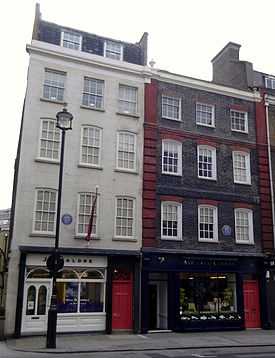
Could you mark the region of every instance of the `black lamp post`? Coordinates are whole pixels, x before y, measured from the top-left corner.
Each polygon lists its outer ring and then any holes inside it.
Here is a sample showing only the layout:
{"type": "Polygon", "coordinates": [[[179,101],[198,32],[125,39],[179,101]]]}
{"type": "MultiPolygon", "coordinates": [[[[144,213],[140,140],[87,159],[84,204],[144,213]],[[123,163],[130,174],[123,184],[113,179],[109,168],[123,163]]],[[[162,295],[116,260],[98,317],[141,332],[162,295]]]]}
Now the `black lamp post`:
{"type": "Polygon", "coordinates": [[[62,111],[58,112],[56,116],[57,120],[56,127],[60,129],[62,134],[61,141],[60,165],[59,172],[58,197],[57,204],[56,229],[55,242],[55,246],[52,254],[48,257],[47,262],[47,266],[51,274],[52,278],[52,293],[50,305],[48,312],[47,338],[46,345],[47,348],[56,348],[56,339],[57,317],[57,295],[56,280],[58,273],[64,266],[64,261],[58,250],[59,250],[60,219],[61,209],[62,184],[63,178],[64,151],[65,141],[65,136],[66,130],[72,130],[72,122],[73,118],[72,114],[68,112],[65,107],[62,111]]]}

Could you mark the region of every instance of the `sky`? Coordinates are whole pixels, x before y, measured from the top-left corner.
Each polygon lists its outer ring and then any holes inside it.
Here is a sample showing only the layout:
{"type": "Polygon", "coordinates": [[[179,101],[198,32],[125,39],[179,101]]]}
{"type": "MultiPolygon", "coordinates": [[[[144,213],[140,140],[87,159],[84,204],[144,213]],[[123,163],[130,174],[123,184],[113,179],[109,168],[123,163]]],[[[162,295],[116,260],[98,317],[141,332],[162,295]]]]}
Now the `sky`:
{"type": "MultiPolygon", "coordinates": [[[[275,0],[170,0],[169,2],[161,0],[77,0],[39,0],[42,19],[62,25],[108,37],[129,42],[137,42],[146,30],[149,34],[149,50],[148,59],[154,59],[156,63],[155,67],[184,75],[207,80],[212,80],[211,59],[230,41],[238,43],[242,46],[240,52],[240,59],[253,62],[254,69],[275,75],[274,17],[275,0]]],[[[1,167],[0,204],[0,210],[11,206],[13,178],[13,170],[17,147],[23,102],[26,86],[28,62],[28,55],[25,50],[26,44],[30,43],[31,39],[36,0],[15,0],[11,1],[3,0],[1,4],[0,19],[1,41],[1,60],[0,73],[1,77],[0,96],[1,100],[0,133],[0,163],[1,167]]]]}

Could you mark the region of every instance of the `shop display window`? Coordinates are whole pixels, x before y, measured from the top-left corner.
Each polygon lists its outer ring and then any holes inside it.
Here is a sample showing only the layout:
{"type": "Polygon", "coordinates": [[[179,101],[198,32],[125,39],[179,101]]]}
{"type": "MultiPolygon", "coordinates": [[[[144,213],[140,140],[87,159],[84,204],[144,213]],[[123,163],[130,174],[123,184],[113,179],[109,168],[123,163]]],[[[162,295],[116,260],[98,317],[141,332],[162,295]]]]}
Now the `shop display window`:
{"type": "Polygon", "coordinates": [[[236,279],[235,274],[197,273],[181,273],[180,276],[179,303],[180,301],[180,316],[186,317],[189,316],[193,319],[199,318],[210,319],[208,318],[217,319],[215,318],[224,319],[231,317],[235,318],[234,312],[235,314],[237,311],[236,286],[236,279]]]}
{"type": "Polygon", "coordinates": [[[62,272],[62,277],[57,280],[57,308],[59,313],[100,312],[104,312],[105,276],[104,270],[94,270],[76,271],[67,269],[62,272]]]}

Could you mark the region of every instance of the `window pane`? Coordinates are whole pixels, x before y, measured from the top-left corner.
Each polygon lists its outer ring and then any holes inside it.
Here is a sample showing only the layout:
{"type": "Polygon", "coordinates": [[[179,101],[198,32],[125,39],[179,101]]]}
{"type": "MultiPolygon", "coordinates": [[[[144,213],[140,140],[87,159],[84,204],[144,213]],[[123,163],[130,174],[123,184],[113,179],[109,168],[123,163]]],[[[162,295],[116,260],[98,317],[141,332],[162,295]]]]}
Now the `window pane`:
{"type": "Polygon", "coordinates": [[[170,119],[174,119],[179,120],[180,118],[180,99],[175,97],[171,97],[163,96],[162,99],[162,116],[170,119]]]}
{"type": "Polygon", "coordinates": [[[119,198],[121,199],[117,199],[116,221],[116,236],[120,236],[131,237],[133,236],[133,214],[134,216],[133,209],[133,199],[123,198],[125,199],[119,198]]]}
{"type": "Polygon", "coordinates": [[[196,120],[198,124],[213,126],[214,124],[213,118],[214,108],[212,105],[203,104],[201,103],[197,103],[196,106],[196,120]]]}
{"type": "Polygon", "coordinates": [[[56,121],[52,120],[43,120],[42,123],[42,127],[40,141],[40,157],[42,158],[53,159],[58,159],[59,155],[60,140],[60,136],[59,129],[57,129],[55,125],[56,121]]]}
{"type": "Polygon", "coordinates": [[[217,318],[216,314],[221,314],[225,315],[224,318],[230,319],[230,315],[235,312],[237,312],[236,287],[236,281],[235,274],[197,273],[180,273],[180,315],[188,315],[205,314],[209,318],[213,319],[217,318]]]}
{"type": "Polygon", "coordinates": [[[80,299],[80,312],[103,312],[104,300],[104,284],[102,283],[82,282],[81,284],[80,299]]]}
{"type": "Polygon", "coordinates": [[[65,78],[65,74],[60,72],[49,70],[47,69],[45,72],[44,86],[43,93],[44,98],[45,98],[53,100],[63,101],[64,94],[65,78]]]}
{"type": "Polygon", "coordinates": [[[39,190],[37,193],[36,209],[35,214],[35,231],[51,232],[52,233],[54,229],[55,216],[56,212],[56,192],[48,190],[39,190]]]}
{"type": "Polygon", "coordinates": [[[123,85],[119,85],[119,111],[122,112],[135,114],[137,111],[137,88],[123,85]]]}
{"type": "Polygon", "coordinates": [[[117,164],[118,168],[134,170],[135,168],[135,137],[137,137],[133,134],[122,132],[118,134],[118,144],[117,146],[118,150],[117,157],[118,155],[118,160],[117,164]]]}
{"type": "MultiPolygon", "coordinates": [[[[95,198],[95,193],[81,193],[80,195],[79,193],[79,198],[78,219],[78,227],[77,232],[80,234],[85,234],[87,233],[92,211],[92,206],[94,202],[95,198]]],[[[96,234],[97,211],[97,206],[98,200],[94,208],[94,212],[92,230],[92,234],[96,234]]]]}
{"type": "Polygon", "coordinates": [[[26,311],[26,315],[35,315],[36,293],[36,288],[34,286],[30,286],[28,289],[27,296],[27,302],[26,311]]]}
{"type": "Polygon", "coordinates": [[[40,315],[45,315],[46,311],[47,289],[45,286],[41,286],[39,289],[38,294],[38,301],[37,314],[40,315]]]}
{"type": "Polygon", "coordinates": [[[77,312],[78,294],[78,285],[80,285],[76,282],[57,282],[56,287],[57,285],[57,309],[58,313],[68,313],[77,312]]]}
{"type": "Polygon", "coordinates": [[[244,112],[231,110],[230,112],[231,120],[231,129],[234,130],[244,132],[248,131],[247,130],[247,112],[244,112]]]}

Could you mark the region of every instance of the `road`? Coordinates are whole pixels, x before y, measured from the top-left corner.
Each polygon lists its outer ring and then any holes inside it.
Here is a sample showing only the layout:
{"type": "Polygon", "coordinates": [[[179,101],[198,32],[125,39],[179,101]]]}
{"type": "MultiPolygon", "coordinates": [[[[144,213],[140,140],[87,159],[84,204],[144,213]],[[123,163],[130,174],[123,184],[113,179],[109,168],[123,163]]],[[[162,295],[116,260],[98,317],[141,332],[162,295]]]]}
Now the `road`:
{"type": "Polygon", "coordinates": [[[143,352],[139,351],[135,352],[124,352],[98,353],[82,353],[84,354],[74,353],[56,354],[20,352],[9,349],[4,343],[0,342],[0,358],[73,358],[275,358],[275,346],[267,347],[259,347],[231,348],[199,349],[167,350],[147,351],[143,352]]]}

